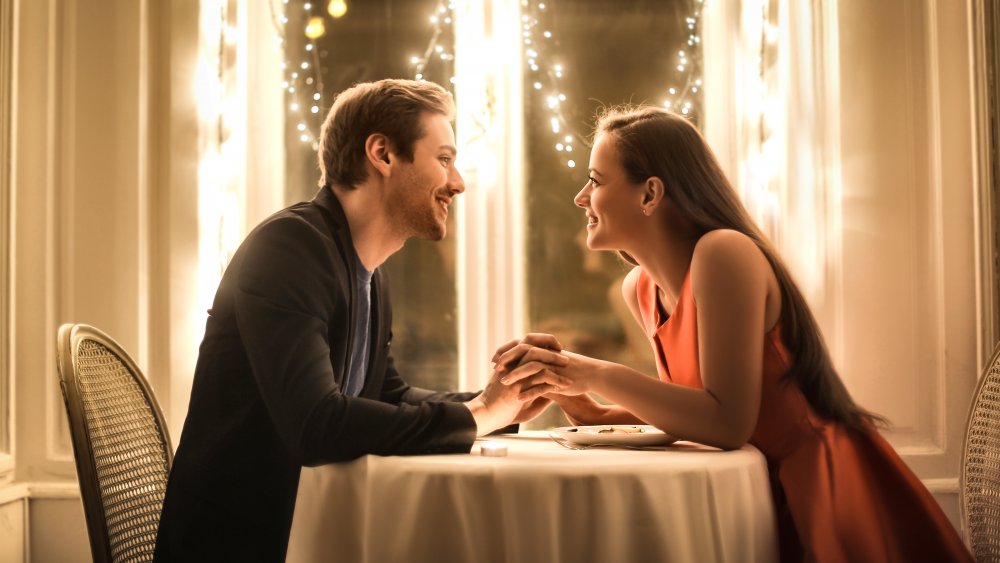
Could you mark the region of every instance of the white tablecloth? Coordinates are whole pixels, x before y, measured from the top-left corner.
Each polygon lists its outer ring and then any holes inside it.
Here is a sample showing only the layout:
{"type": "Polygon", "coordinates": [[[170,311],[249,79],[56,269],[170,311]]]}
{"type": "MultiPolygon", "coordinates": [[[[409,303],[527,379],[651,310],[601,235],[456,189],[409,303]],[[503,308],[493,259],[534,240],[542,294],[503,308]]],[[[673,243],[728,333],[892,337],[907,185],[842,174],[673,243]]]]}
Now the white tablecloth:
{"type": "Polygon", "coordinates": [[[567,450],[549,439],[546,432],[527,432],[517,435],[489,438],[507,445],[507,457],[481,457],[478,443],[470,454],[386,457],[368,456],[352,462],[302,469],[288,553],[288,562],[339,561],[356,563],[447,562],[565,563],[596,562],[722,562],[778,560],[775,521],[764,457],[753,446],[726,452],[683,442],[661,452],[609,449],[567,450]]]}

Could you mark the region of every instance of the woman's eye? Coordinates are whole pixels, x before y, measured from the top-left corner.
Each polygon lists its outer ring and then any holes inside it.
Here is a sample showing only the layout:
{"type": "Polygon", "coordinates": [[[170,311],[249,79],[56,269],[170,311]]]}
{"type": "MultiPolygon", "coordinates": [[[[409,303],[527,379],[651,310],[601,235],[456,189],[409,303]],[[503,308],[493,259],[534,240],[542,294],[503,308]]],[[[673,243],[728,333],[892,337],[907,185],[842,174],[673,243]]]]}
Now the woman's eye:
{"type": "Polygon", "coordinates": [[[446,157],[440,157],[440,162],[445,166],[449,166],[451,162],[451,157],[450,157],[444,156],[446,157]]]}
{"type": "Polygon", "coordinates": [[[588,177],[588,180],[590,184],[594,187],[596,187],[600,185],[599,182],[592,177],[588,177]]]}

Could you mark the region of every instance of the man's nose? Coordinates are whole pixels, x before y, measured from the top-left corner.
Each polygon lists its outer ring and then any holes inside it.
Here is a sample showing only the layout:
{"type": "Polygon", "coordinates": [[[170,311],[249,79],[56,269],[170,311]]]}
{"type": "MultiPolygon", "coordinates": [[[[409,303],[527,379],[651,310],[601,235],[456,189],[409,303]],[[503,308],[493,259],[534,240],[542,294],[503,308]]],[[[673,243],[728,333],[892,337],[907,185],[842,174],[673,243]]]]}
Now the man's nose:
{"type": "Polygon", "coordinates": [[[451,192],[455,194],[462,193],[465,191],[464,179],[458,169],[453,167],[449,174],[448,183],[448,187],[451,192]]]}

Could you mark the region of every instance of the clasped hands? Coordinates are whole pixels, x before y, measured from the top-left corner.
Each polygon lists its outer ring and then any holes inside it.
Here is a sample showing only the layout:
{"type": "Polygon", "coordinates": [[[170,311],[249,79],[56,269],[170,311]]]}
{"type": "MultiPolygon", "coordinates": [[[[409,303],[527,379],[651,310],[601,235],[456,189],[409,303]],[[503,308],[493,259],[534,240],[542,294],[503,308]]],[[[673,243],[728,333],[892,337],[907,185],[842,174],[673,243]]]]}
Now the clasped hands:
{"type": "Polygon", "coordinates": [[[487,385],[481,394],[468,404],[478,424],[478,434],[483,435],[512,423],[524,422],[533,419],[554,400],[564,406],[564,397],[580,395],[589,391],[600,366],[599,361],[564,350],[560,342],[552,334],[532,333],[519,340],[510,341],[497,349],[492,359],[494,370],[487,385]]]}

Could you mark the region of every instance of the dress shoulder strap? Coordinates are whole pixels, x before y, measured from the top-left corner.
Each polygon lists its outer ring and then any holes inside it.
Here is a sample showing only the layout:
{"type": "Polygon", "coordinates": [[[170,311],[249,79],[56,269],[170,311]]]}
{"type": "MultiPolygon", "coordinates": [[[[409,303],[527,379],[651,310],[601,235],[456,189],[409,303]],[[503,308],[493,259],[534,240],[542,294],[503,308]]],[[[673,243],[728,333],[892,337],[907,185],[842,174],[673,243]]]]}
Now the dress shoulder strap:
{"type": "Polygon", "coordinates": [[[636,284],[637,300],[644,330],[647,335],[653,335],[656,331],[656,287],[649,275],[640,267],[636,284]]]}

